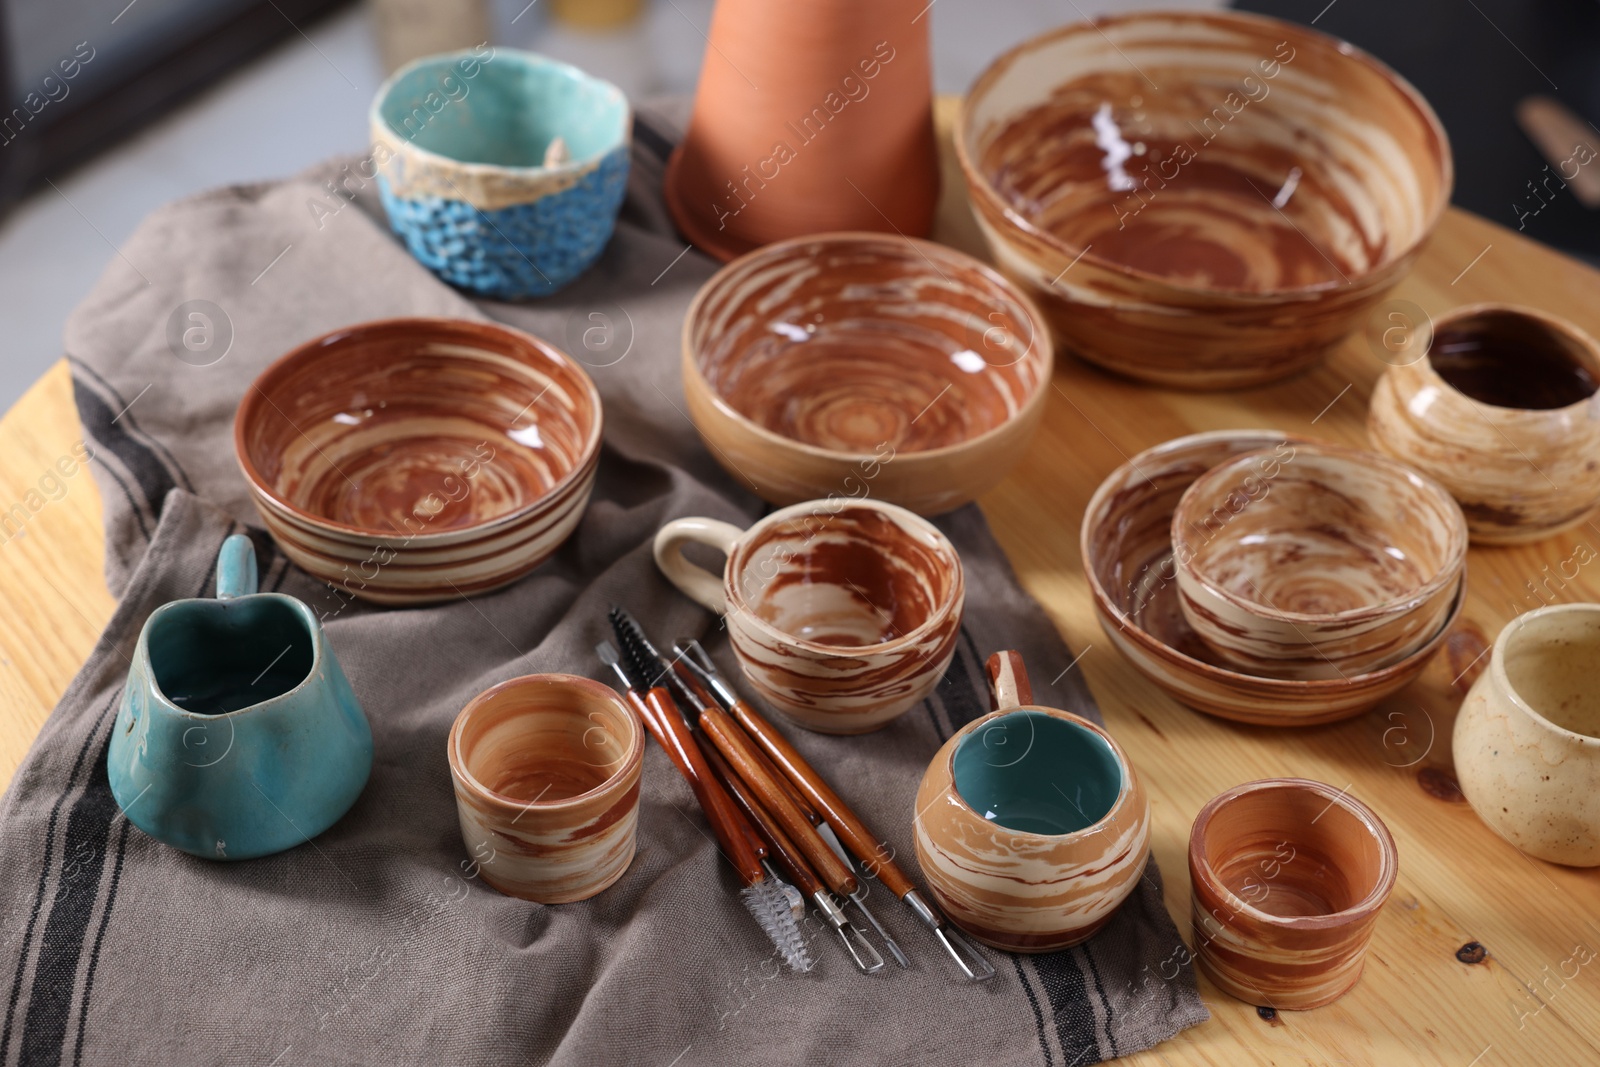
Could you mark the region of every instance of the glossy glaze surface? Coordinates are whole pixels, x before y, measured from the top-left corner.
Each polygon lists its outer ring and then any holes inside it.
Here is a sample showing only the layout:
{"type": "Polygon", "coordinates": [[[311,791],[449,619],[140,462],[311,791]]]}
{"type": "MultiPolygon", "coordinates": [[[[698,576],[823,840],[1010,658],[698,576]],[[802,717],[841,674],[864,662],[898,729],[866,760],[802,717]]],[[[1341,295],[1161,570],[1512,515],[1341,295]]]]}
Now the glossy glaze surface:
{"type": "Polygon", "coordinates": [[[1369,56],[1312,30],[1260,16],[1222,13],[1144,13],[1084,22],[1042,35],[1002,55],[975,83],[962,111],[956,144],[978,219],[1002,268],[1041,301],[1065,347],[1088,360],[1140,380],[1214,388],[1246,386],[1285,376],[1318,361],[1406,271],[1448,202],[1453,176],[1448,143],[1435,115],[1413,88],[1369,56]]]}
{"type": "Polygon", "coordinates": [[[818,0],[802,5],[773,4],[768,0],[718,0],[706,40],[715,62],[703,64],[689,125],[667,168],[663,193],[676,226],[697,247],[725,261],[772,242],[824,231],[860,230],[921,236],[929,231],[938,197],[939,171],[933,121],[928,20],[920,15],[924,0],[818,0]]]}
{"type": "Polygon", "coordinates": [[[1600,378],[1600,348],[1590,336],[1568,322],[1532,309],[1500,305],[1474,305],[1453,310],[1434,321],[1432,344],[1424,359],[1390,368],[1376,386],[1369,405],[1368,434],[1374,446],[1440,481],[1461,504],[1474,543],[1514,543],[1540,539],[1583,521],[1600,499],[1600,401],[1595,396],[1595,381],[1600,378]]]}
{"type": "Polygon", "coordinates": [[[1171,537],[1172,516],[1186,488],[1212,467],[1246,453],[1269,449],[1282,461],[1306,441],[1269,430],[1224,430],[1182,437],[1142,452],[1114,471],[1097,490],[1086,508],[1080,534],[1080,548],[1099,620],[1112,642],[1144,675],[1190,707],[1228,719],[1264,725],[1312,725],[1356,716],[1412,682],[1442,645],[1464,602],[1459,590],[1448,617],[1435,634],[1405,660],[1381,670],[1342,678],[1300,681],[1254,675],[1230,668],[1195,635],[1179,607],[1176,564],[1171,537]]]}
{"type": "Polygon", "coordinates": [[[683,368],[689,412],[706,441],[731,474],[774,503],[786,504],[829,496],[874,496],[928,515],[959,507],[1000,480],[1024,449],[1038,423],[1053,359],[1048,330],[1033,306],[996,272],[968,256],[930,243],[866,234],[830,234],[770,246],[726,266],[700,291],[684,324],[683,368]]]}
{"type": "Polygon", "coordinates": [[[541,340],[504,327],[438,318],[376,321],[336,331],[290,352],[261,375],[241,403],[235,426],[235,448],[257,504],[274,538],[303,569],[366,598],[387,603],[414,603],[494,588],[524,575],[555,550],[580,520],[598,460],[601,421],[598,392],[573,360],[541,340]]]}
{"type": "Polygon", "coordinates": [[[549,674],[514,678],[480,694],[459,713],[449,737],[448,752],[464,846],[486,881],[503,893],[549,905],[587,899],[622,878],[634,855],[643,749],[643,728],[632,711],[610,689],[591,680],[569,675],[549,674]]]}
{"type": "Polygon", "coordinates": [[[1388,829],[1370,808],[1336,787],[1303,779],[1267,779],[1235,787],[1210,801],[1196,817],[1189,843],[1193,932],[1197,962],[1223,991],[1249,1003],[1279,1009],[1304,1010],[1332,1003],[1358,982],[1373,929],[1398,874],[1398,854],[1388,829]]]}
{"type": "Polygon", "coordinates": [[[655,556],[664,574],[689,596],[724,616],[731,642],[748,681],[768,703],[802,726],[825,733],[856,734],[879,728],[923,699],[937,684],[955,651],[964,600],[964,578],[957,551],[935,527],[904,509],[882,503],[818,501],[779,510],[746,531],[714,520],[684,519],[667,524],[655,539],[655,556]],[[707,544],[727,555],[722,574],[715,576],[683,558],[685,544],[707,544]]]}
{"type": "Polygon", "coordinates": [[[1600,690],[1594,685],[1600,657],[1600,604],[1569,604],[1544,607],[1514,618],[1496,639],[1488,669],[1473,684],[1455,722],[1453,748],[1456,776],[1464,795],[1485,823],[1522,851],[1550,862],[1587,867],[1600,866],[1600,690]]]}
{"type": "Polygon", "coordinates": [[[1149,855],[1149,807],[1144,791],[1124,752],[1103,728],[1062,710],[1014,703],[1003,697],[1000,708],[964,727],[935,754],[918,788],[913,829],[918,860],[933,895],[946,915],[965,931],[988,944],[1010,951],[1045,952],[1081,943],[1103,926],[1139,882],[1149,855]]]}
{"type": "Polygon", "coordinates": [[[256,858],[300,845],[331,827],[357,800],[370,774],[373,745],[368,721],[312,610],[292,596],[257,592],[254,554],[248,538],[236,534],[225,542],[218,567],[218,598],[174,601],[155,610],[142,628],[105,757],[111,792],[131,822],[152,837],[205,859],[234,860],[256,858]]]}
{"type": "Polygon", "coordinates": [[[1195,480],[1179,501],[1171,523],[1181,609],[1193,630],[1223,661],[1248,672],[1297,679],[1335,678],[1377,670],[1400,661],[1436,633],[1453,604],[1464,573],[1467,535],[1460,509],[1441,486],[1386,457],[1356,449],[1303,442],[1282,453],[1276,448],[1227,460],[1195,480]]]}

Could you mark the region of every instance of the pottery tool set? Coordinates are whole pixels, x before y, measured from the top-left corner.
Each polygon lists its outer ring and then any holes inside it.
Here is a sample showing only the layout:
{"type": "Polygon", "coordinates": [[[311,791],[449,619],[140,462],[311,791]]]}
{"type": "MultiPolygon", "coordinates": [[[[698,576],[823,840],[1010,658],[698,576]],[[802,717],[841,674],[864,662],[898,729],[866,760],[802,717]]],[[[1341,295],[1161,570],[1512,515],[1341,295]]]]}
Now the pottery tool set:
{"type": "MultiPolygon", "coordinates": [[[[968,93],[955,130],[955,160],[994,264],[926,239],[938,187],[924,25],[878,46],[877,19],[916,11],[885,0],[804,57],[770,27],[806,13],[722,0],[714,32],[742,41],[763,93],[709,63],[686,135],[664,167],[663,201],[683,233],[722,264],[683,309],[680,353],[635,353],[679,373],[697,461],[730,475],[717,519],[694,505],[650,511],[647,536],[618,544],[615,497],[590,498],[645,446],[605,425],[632,412],[602,368],[522,329],[465,319],[405,317],[351,324],[289,348],[245,392],[232,429],[240,480],[283,559],[344,595],[395,613],[504,593],[546,567],[637,564],[656,612],[678,590],[729,671],[683,629],[661,644],[622,606],[602,620],[557,604],[598,658],[522,676],[473,675],[452,725],[434,722],[472,877],[531,906],[574,907],[640,875],[641,794],[658,801],[647,733],[688,785],[720,858],[692,907],[741,906],[738,948],[783,961],[783,989],[851,970],[849,981],[1011,982],[1011,961],[1076,949],[1121,919],[1153,871],[1152,775],[1083,702],[1036,699],[1018,638],[964,626],[972,575],[997,580],[966,509],[1025,459],[1057,380],[1058,349],[1136,383],[1204,391],[1259,386],[1317,366],[1405,276],[1447,206],[1454,173],[1443,128],[1418,92],[1378,62],[1306,27],[1233,13],[1131,15],[1060,28],[999,56],[968,93]],[[760,121],[730,122],[726,109],[830,98],[841,69],[873,93],[784,155],[760,121]],[[763,154],[780,173],[758,187],[718,168],[763,154]],[[915,737],[919,781],[872,746],[915,737]],[[818,770],[875,751],[872,774],[818,770]],[[1192,122],[1193,100],[1239,100],[1192,122]],[[873,188],[838,189],[847,170],[873,188]],[[809,939],[826,929],[843,957],[809,939]]],[[[1213,719],[1277,728],[1347,721],[1405,692],[1461,631],[1470,545],[1536,541],[1584,522],[1600,498],[1600,345],[1575,326],[1538,309],[1481,304],[1443,314],[1416,358],[1389,362],[1368,408],[1369,450],[1267,428],[1190,433],[1105,464],[1077,529],[1089,611],[1133,674],[1213,719]]],[[[258,588],[253,544],[231,537],[217,566],[217,596],[169,602],[145,621],[108,745],[109,788],[135,827],[175,848],[217,861],[268,856],[330,829],[393,763],[373,762],[373,724],[307,603],[258,588]],[[253,777],[193,760],[188,740],[202,718],[260,766],[253,777]],[[278,735],[320,739],[300,752],[273,746],[278,735]],[[258,673],[254,653],[282,646],[258,673]]],[[[393,231],[419,263],[455,288],[498,301],[534,301],[562,289],[605,253],[628,184],[632,109],[616,87],[538,55],[499,50],[419,59],[386,82],[371,110],[380,197],[393,231]],[[476,87],[421,123],[444,78],[476,87]]],[[[1187,842],[1192,957],[1216,989],[1266,1008],[1314,1009],[1353,989],[1401,866],[1378,808],[1322,781],[1281,775],[1233,785],[1196,809],[1187,842]]],[[[1541,861],[1597,866],[1600,606],[1540,606],[1498,634],[1452,728],[1460,792],[1491,828],[1541,861]]]]}

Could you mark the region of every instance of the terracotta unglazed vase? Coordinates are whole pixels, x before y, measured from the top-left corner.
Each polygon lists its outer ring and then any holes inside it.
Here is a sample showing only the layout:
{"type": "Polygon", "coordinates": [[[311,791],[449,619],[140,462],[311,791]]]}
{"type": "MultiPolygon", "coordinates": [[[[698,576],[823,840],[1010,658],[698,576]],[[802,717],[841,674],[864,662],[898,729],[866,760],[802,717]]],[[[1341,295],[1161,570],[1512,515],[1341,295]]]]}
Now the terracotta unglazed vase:
{"type": "Polygon", "coordinates": [[[697,247],[725,261],[772,241],[825,231],[866,230],[924,236],[931,228],[939,187],[925,0],[817,0],[804,4],[775,4],[768,0],[719,0],[713,16],[705,60],[686,138],[670,160],[665,180],[665,199],[678,227],[697,247]]]}

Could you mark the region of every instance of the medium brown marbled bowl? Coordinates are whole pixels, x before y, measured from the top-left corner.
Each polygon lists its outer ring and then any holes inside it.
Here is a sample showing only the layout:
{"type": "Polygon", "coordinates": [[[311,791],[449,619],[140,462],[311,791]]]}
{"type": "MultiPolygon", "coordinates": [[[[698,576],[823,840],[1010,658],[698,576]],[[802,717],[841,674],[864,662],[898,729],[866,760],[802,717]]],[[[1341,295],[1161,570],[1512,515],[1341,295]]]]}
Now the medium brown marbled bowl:
{"type": "Polygon", "coordinates": [[[731,474],[770,502],[782,505],[830,497],[873,497],[931,516],[959,507],[999,482],[1021,456],[1042,415],[1053,352],[1047,328],[1034,305],[993,269],[964,254],[930,242],[865,233],[836,233],[785,241],[761,248],[724,267],[700,290],[686,317],[683,335],[683,378],[689,414],[711,451],[731,474]]]}
{"type": "Polygon", "coordinates": [[[1208,470],[1239,455],[1269,449],[1284,463],[1307,441],[1272,430],[1222,430],[1178,438],[1139,453],[1107,477],[1087,504],[1080,533],[1080,549],[1098,617],[1110,640],[1140,672],[1186,705],[1222,718],[1259,725],[1292,726],[1327,723],[1359,715],[1414,681],[1441,647],[1464,602],[1462,582],[1448,618],[1428,641],[1399,663],[1372,672],[1340,678],[1302,681],[1256,675],[1231,668],[1197,637],[1179,607],[1176,563],[1171,534],[1173,512],[1187,487],[1208,470]]]}
{"type": "Polygon", "coordinates": [[[634,855],[644,744],[643,724],[609,687],[588,679],[562,673],[518,677],[489,688],[466,705],[455,720],[447,746],[464,845],[486,882],[504,894],[548,904],[572,902],[595,895],[623,876],[634,855]]]}
{"type": "Polygon", "coordinates": [[[1319,1007],[1338,999],[1356,985],[1379,913],[1398,876],[1398,854],[1390,832],[1371,808],[1332,786],[1305,779],[1278,778],[1246,783],[1215,797],[1198,813],[1189,842],[1193,933],[1198,964],[1223,991],[1250,1004],[1294,1011],[1319,1007]]]}
{"type": "Polygon", "coordinates": [[[489,591],[522,577],[553,553],[578,524],[593,485],[601,437],[600,396],[585,372],[568,356],[540,339],[505,327],[459,320],[415,318],[374,321],[334,331],[288,352],[259,376],[241,401],[234,425],[236,454],[259,510],[277,544],[303,569],[364,599],[387,604],[415,604],[489,591]]]}
{"type": "Polygon", "coordinates": [[[1371,672],[1400,661],[1437,633],[1455,600],[1466,566],[1467,530],[1460,508],[1442,486],[1388,457],[1358,449],[1306,441],[1285,458],[1275,450],[1244,454],[1219,464],[1193,482],[1180,499],[1171,521],[1180,607],[1191,628],[1225,663],[1250,673],[1302,680],[1336,678],[1371,672]]]}
{"type": "Polygon", "coordinates": [[[959,116],[955,145],[977,217],[1000,268],[1040,302],[1065,348],[1102,367],[1144,381],[1197,388],[1238,388],[1278,379],[1318,362],[1409,269],[1449,201],[1454,169],[1443,127],[1416,89],[1366,53],[1309,29],[1255,15],[1216,13],[1141,13],[1080,23],[1035,37],[999,57],[973,85],[959,116]]]}
{"type": "Polygon", "coordinates": [[[1600,404],[1595,387],[1600,380],[1600,344],[1567,321],[1529,308],[1481,303],[1456,309],[1434,320],[1431,345],[1423,359],[1390,368],[1378,382],[1369,405],[1368,434],[1373,446],[1440,481],[1461,504],[1474,543],[1507,544],[1541,539],[1581,522],[1600,501],[1600,404]]]}

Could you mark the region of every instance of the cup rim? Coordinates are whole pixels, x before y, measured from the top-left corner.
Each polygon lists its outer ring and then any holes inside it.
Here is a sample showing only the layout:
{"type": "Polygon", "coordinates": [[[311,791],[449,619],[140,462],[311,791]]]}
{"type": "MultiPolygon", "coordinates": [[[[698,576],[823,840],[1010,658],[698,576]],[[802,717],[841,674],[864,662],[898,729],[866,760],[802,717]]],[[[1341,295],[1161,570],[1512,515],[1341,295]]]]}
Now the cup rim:
{"type": "Polygon", "coordinates": [[[1117,817],[1134,788],[1133,768],[1125,753],[1108,731],[1084,717],[1068,711],[1042,705],[1028,704],[994,710],[969,723],[952,736],[945,768],[950,781],[949,796],[958,809],[992,830],[1000,830],[1019,839],[1033,842],[1057,844],[1085,839],[1101,831],[1117,817]],[[1103,816],[1081,829],[1062,834],[1048,834],[1016,829],[983,817],[961,794],[957,785],[954,762],[957,754],[974,735],[986,724],[1009,715],[1028,712],[1040,713],[1086,731],[1104,743],[1117,762],[1120,778],[1117,797],[1103,816]]]}
{"type": "Polygon", "coordinates": [[[1237,785],[1213,797],[1198,812],[1191,828],[1188,849],[1188,859],[1192,874],[1203,875],[1209,888],[1227,901],[1235,910],[1265,924],[1284,929],[1319,930],[1338,928],[1377,912],[1391,893],[1398,877],[1398,850],[1387,826],[1371,807],[1342,790],[1312,779],[1292,777],[1257,779],[1237,785]],[[1288,789],[1308,792],[1339,806],[1355,818],[1377,844],[1380,855],[1380,866],[1376,882],[1366,894],[1349,907],[1325,915],[1281,916],[1261,909],[1240,897],[1225,885],[1205,857],[1204,837],[1212,819],[1220,811],[1249,793],[1288,789]]]}
{"type": "Polygon", "coordinates": [[[1433,599],[1461,577],[1467,556],[1468,534],[1463,513],[1452,495],[1435,480],[1388,456],[1355,448],[1315,441],[1294,444],[1297,450],[1342,463],[1373,467],[1404,480],[1437,500],[1451,521],[1444,563],[1431,578],[1404,595],[1338,612],[1312,613],[1282,610],[1223,588],[1197,565],[1197,556],[1188,533],[1189,521],[1200,497],[1197,488],[1224,480],[1226,474],[1269,451],[1265,449],[1239,454],[1205,471],[1186,488],[1174,509],[1172,523],[1174,552],[1189,548],[1188,560],[1174,555],[1177,580],[1187,577],[1200,585],[1205,592],[1259,620],[1321,626],[1403,616],[1433,599]]]}
{"type": "Polygon", "coordinates": [[[1453,153],[1446,129],[1425,97],[1406,78],[1365,50],[1310,27],[1263,15],[1229,10],[1186,11],[1153,10],[1098,17],[1068,24],[1025,39],[992,59],[958,102],[953,138],[956,155],[968,187],[1000,209],[1011,224],[1056,252],[1088,261],[1092,266],[1176,293],[1257,301],[1265,298],[1312,295],[1370,281],[1418,251],[1436,228],[1450,204],[1455,176],[1453,153]],[[967,139],[971,101],[990,90],[994,81],[1020,56],[1069,35],[1093,31],[1102,34],[1107,26],[1158,19],[1192,23],[1241,23],[1267,27],[1362,64],[1394,87],[1413,107],[1440,146],[1440,196],[1431,216],[1423,222],[1414,241],[1386,261],[1375,265],[1346,282],[1336,279],[1305,286],[1261,290],[1185,285],[1170,278],[1128,266],[1084,250],[1071,248],[1046,230],[1039,228],[1011,208],[993,187],[989,179],[969,155],[967,139]]]}
{"type": "Polygon", "coordinates": [[[497,323],[437,316],[401,316],[357,322],[333,329],[294,346],[274,360],[254,378],[239,402],[232,425],[235,456],[251,492],[309,526],[383,544],[394,538],[405,538],[402,550],[413,547],[447,547],[469,535],[476,538],[520,525],[550,502],[566,494],[589,473],[600,451],[604,419],[600,394],[592,379],[576,359],[543,338],[497,323]],[[338,342],[360,338],[379,330],[410,330],[415,338],[437,338],[445,334],[467,332],[479,329],[536,349],[572,373],[574,383],[582,392],[593,415],[572,468],[543,492],[520,507],[481,523],[431,532],[411,533],[354,526],[315,514],[290,501],[262,476],[254,461],[246,431],[258,418],[266,387],[298,364],[318,357],[338,342]]]}
{"type": "Polygon", "coordinates": [[[936,448],[895,453],[894,462],[918,461],[932,463],[980,445],[1007,433],[1044,405],[1054,363],[1054,337],[1042,311],[1029,295],[989,264],[952,247],[916,237],[888,235],[869,231],[831,231],[790,238],[762,245],[723,264],[696,292],[686,312],[680,334],[684,373],[702,388],[717,413],[768,444],[811,457],[837,462],[858,462],[878,459],[879,453],[836,450],[804,442],[768,429],[732,407],[706,377],[700,366],[700,349],[692,342],[692,333],[706,303],[733,272],[758,259],[780,255],[797,246],[815,244],[902,246],[908,244],[929,261],[940,259],[976,269],[1023,309],[1031,330],[1031,344],[1018,363],[1037,350],[1040,354],[1039,382],[1014,413],[990,429],[966,439],[936,448]]]}
{"type": "Polygon", "coordinates": [[[510,811],[521,813],[529,811],[558,812],[581,806],[615,789],[618,782],[632,775],[642,764],[644,752],[643,729],[633,709],[611,687],[582,676],[552,672],[517,676],[498,683],[474,696],[456,716],[448,738],[447,751],[451,774],[456,783],[502,813],[510,811]],[[523,801],[497,792],[484,785],[469,769],[461,745],[466,725],[490,699],[504,692],[521,689],[562,687],[574,689],[590,696],[611,701],[621,710],[632,731],[619,767],[593,788],[568,798],[548,801],[523,801]]]}
{"type": "Polygon", "coordinates": [[[472,48],[421,56],[401,66],[380,85],[368,109],[369,131],[381,129],[398,140],[399,150],[437,166],[446,166],[474,175],[513,175],[526,178],[575,175],[591,169],[597,162],[618,149],[625,149],[631,144],[633,112],[628,96],[616,85],[573,65],[529,50],[492,45],[492,59],[504,55],[528,68],[543,68],[555,71],[576,81],[592,84],[621,101],[622,109],[621,130],[615,143],[597,153],[553,166],[518,166],[461,160],[424,147],[394,131],[382,114],[382,107],[401,79],[420,69],[431,66],[453,67],[456,61],[468,56],[484,62],[472,48]]]}
{"type": "Polygon", "coordinates": [[[216,721],[230,719],[274,704],[300,694],[316,677],[325,660],[324,636],[319,622],[307,605],[297,598],[284,593],[260,591],[230,598],[202,597],[183,598],[160,605],[150,614],[141,630],[136,650],[136,658],[145,665],[150,692],[159,700],[165,711],[199,721],[216,721]],[[260,598],[266,598],[290,605],[306,628],[312,651],[312,663],[305,676],[293,687],[280,694],[229,712],[209,713],[195,712],[176,705],[160,686],[149,650],[148,639],[155,626],[171,614],[187,605],[203,604],[224,605],[241,603],[260,598]]]}
{"type": "Polygon", "coordinates": [[[747,547],[754,536],[779,523],[800,516],[820,514],[832,501],[826,499],[802,502],[772,512],[743,531],[726,558],[723,571],[723,587],[728,606],[725,616],[737,613],[752,625],[785,644],[822,656],[852,658],[893,651],[924,639],[964,605],[964,566],[954,545],[933,523],[898,505],[868,498],[841,498],[829,514],[836,516],[847,509],[858,508],[876,511],[899,523],[931,536],[949,558],[954,577],[947,596],[931,608],[926,618],[911,630],[897,637],[867,645],[833,645],[820,643],[793,635],[762,618],[747,604],[737,581],[736,569],[741,569],[747,547]]]}
{"type": "Polygon", "coordinates": [[[1600,603],[1574,602],[1548,605],[1519,614],[1505,624],[1493,643],[1489,667],[1494,679],[1516,707],[1526,713],[1539,725],[1552,731],[1559,737],[1590,747],[1600,747],[1600,737],[1587,735],[1555,723],[1531,705],[1511,683],[1505,667],[1505,649],[1516,634],[1535,620],[1558,614],[1600,615],[1600,603]]]}
{"type": "Polygon", "coordinates": [[[1413,364],[1430,378],[1428,382],[1492,418],[1542,420],[1579,413],[1588,408],[1600,406],[1600,389],[1581,400],[1556,408],[1518,408],[1479,400],[1459,390],[1440,374],[1431,361],[1433,343],[1441,330],[1468,320],[1495,315],[1502,315],[1531,320],[1553,333],[1565,336],[1576,343],[1582,354],[1580,361],[1584,369],[1600,382],[1600,342],[1570,320],[1532,307],[1496,301],[1485,301],[1458,306],[1432,318],[1428,350],[1413,364]]]}

